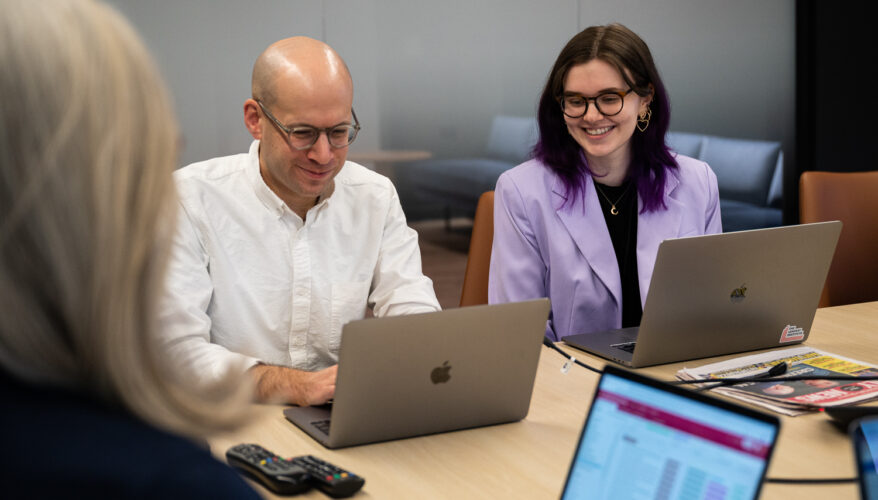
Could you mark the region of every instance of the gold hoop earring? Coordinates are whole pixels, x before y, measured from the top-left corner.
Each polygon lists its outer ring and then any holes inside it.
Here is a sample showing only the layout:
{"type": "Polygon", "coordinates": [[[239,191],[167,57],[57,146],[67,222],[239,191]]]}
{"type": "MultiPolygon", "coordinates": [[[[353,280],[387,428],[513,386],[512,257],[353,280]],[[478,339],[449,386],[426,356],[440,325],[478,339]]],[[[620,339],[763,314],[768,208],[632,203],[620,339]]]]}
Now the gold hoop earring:
{"type": "Polygon", "coordinates": [[[648,127],[651,117],[651,109],[647,108],[645,112],[638,117],[636,125],[637,129],[641,132],[645,132],[648,127]]]}

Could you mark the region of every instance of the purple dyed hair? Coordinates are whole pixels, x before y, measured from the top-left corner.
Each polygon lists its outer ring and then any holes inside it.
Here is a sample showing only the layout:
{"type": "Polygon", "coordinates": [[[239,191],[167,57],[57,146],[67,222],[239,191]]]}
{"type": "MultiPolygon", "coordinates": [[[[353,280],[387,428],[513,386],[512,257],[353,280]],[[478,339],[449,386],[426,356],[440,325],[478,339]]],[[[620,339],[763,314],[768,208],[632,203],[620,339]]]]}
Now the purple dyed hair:
{"type": "Polygon", "coordinates": [[[561,51],[550,73],[538,106],[538,120],[540,139],[533,151],[533,156],[557,173],[562,180],[566,191],[565,205],[577,196],[584,195],[585,175],[593,175],[582,152],[582,148],[568,133],[560,105],[566,75],[572,67],[598,58],[614,66],[628,85],[643,98],[653,92],[651,104],[652,116],[646,132],[635,131],[630,143],[632,151],[629,178],[636,184],[638,193],[643,203],[642,213],[666,208],[664,192],[668,169],[678,169],[678,165],[665,143],[665,136],[669,127],[670,113],[669,99],[648,47],[640,37],[620,23],[610,25],[589,27],[573,37],[561,51]]]}

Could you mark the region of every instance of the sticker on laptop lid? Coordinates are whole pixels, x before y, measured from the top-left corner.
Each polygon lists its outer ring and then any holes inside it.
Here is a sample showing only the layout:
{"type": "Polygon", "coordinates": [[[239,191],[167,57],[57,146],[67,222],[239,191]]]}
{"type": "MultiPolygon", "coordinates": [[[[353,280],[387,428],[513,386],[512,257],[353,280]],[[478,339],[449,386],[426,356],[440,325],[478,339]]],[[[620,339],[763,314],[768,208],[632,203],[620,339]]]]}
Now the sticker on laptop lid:
{"type": "Polygon", "coordinates": [[[804,330],[800,328],[793,325],[787,325],[782,332],[779,343],[786,343],[800,341],[804,339],[804,330]]]}

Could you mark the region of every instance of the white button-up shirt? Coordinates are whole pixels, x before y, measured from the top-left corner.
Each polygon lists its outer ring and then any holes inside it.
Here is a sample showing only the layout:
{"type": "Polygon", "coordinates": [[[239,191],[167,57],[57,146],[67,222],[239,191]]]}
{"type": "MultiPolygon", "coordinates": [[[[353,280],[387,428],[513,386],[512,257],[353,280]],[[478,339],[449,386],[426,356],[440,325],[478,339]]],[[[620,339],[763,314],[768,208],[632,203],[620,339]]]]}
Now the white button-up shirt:
{"type": "Polygon", "coordinates": [[[375,316],[398,315],[440,310],[430,279],[422,274],[417,234],[407,226],[395,189],[389,179],[348,161],[335,178],[334,191],[308,211],[304,222],[264,182],[259,171],[259,141],[253,141],[249,153],[213,159],[191,165],[175,172],[181,207],[165,297],[161,304],[162,331],[173,358],[206,379],[219,378],[234,364],[248,367],[260,362],[312,371],[336,364],[342,325],[363,317],[370,306],[375,316]]]}

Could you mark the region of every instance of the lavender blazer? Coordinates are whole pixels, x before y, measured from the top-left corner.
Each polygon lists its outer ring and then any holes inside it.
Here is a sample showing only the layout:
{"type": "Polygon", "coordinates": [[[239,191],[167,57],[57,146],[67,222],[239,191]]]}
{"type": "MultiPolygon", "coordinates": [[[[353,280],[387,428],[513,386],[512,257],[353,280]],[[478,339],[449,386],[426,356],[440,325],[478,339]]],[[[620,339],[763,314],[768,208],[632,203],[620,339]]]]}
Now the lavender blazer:
{"type": "MultiPolygon", "coordinates": [[[[621,328],[621,283],[618,265],[610,237],[591,178],[587,175],[584,195],[561,208],[565,200],[563,182],[553,171],[537,160],[531,160],[501,174],[495,189],[494,232],[489,282],[489,303],[497,303],[547,297],[551,299],[551,312],[545,334],[554,341],[568,335],[621,328]]],[[[642,306],[648,291],[659,244],[664,239],[721,232],[719,197],[716,176],[706,163],[678,154],[679,169],[669,172],[665,193],[666,210],[639,214],[637,229],[637,260],[642,306]]]]}

